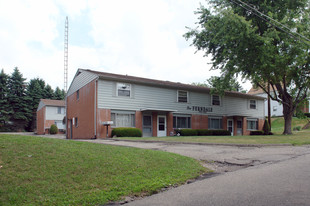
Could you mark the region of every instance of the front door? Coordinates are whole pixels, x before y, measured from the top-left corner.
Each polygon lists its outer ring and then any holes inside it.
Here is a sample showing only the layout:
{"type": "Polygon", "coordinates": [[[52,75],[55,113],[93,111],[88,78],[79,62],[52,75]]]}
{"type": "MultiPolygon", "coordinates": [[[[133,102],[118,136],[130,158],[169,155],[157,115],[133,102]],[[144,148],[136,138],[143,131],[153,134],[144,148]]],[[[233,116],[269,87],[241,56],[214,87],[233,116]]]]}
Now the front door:
{"type": "Polygon", "coordinates": [[[152,137],[152,116],[150,115],[144,115],[143,118],[143,137],[152,137]]]}
{"type": "Polygon", "coordinates": [[[234,135],[234,131],[233,120],[232,119],[228,119],[227,124],[227,128],[230,133],[231,133],[231,137],[232,136],[234,135]]]}
{"type": "Polygon", "coordinates": [[[240,119],[238,120],[237,121],[237,135],[242,135],[242,131],[243,129],[242,125],[243,123],[241,119],[240,119]]]}
{"type": "Polygon", "coordinates": [[[166,125],[166,116],[158,116],[158,126],[157,135],[158,137],[167,136],[166,125]]]}

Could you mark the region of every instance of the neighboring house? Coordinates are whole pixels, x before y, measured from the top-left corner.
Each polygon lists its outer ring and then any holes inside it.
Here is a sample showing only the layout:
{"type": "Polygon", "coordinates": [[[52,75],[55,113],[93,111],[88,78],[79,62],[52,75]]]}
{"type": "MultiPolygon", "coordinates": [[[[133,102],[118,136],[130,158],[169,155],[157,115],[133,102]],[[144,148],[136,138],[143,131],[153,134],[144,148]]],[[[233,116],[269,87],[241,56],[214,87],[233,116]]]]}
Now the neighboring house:
{"type": "Polygon", "coordinates": [[[230,130],[233,135],[248,135],[251,130],[261,130],[264,122],[264,98],[237,92],[226,92],[225,96],[211,95],[209,88],[165,81],[135,77],[134,76],[122,75],[100,72],[89,70],[78,69],[71,84],[67,94],[67,138],[72,139],[107,138],[107,127],[103,124],[109,121],[113,121],[112,125],[108,126],[108,137],[111,137],[111,129],[118,127],[135,127],[141,129],[144,136],[167,136],[174,135],[174,129],[179,128],[206,129],[221,129],[230,130]]]}
{"type": "Polygon", "coordinates": [[[38,106],[37,113],[37,134],[41,135],[44,134],[48,134],[50,128],[52,124],[55,124],[59,130],[59,132],[63,132],[65,129],[65,124],[63,124],[63,120],[65,116],[65,102],[66,101],[62,100],[41,99],[38,106]]]}
{"type": "MultiPolygon", "coordinates": [[[[283,116],[283,105],[278,102],[271,99],[270,100],[270,107],[271,111],[270,112],[271,116],[283,116]]],[[[260,88],[253,88],[253,87],[249,90],[248,94],[253,95],[254,95],[266,98],[264,105],[265,109],[265,116],[268,116],[268,100],[267,102],[268,95],[260,88]]],[[[307,101],[307,102],[303,108],[301,110],[304,112],[309,112],[310,108],[309,105],[309,101],[307,101]]]]}

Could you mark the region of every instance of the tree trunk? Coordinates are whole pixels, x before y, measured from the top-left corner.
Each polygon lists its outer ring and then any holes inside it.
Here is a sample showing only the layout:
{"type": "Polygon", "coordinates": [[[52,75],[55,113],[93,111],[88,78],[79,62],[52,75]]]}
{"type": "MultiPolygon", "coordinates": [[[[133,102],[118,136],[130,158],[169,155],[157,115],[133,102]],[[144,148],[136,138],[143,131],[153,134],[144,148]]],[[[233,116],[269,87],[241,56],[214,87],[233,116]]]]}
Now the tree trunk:
{"type": "Polygon", "coordinates": [[[283,108],[284,124],[284,129],[283,134],[286,135],[292,134],[291,126],[292,122],[292,119],[294,111],[293,104],[291,100],[289,103],[288,101],[289,105],[283,104],[283,108]]]}

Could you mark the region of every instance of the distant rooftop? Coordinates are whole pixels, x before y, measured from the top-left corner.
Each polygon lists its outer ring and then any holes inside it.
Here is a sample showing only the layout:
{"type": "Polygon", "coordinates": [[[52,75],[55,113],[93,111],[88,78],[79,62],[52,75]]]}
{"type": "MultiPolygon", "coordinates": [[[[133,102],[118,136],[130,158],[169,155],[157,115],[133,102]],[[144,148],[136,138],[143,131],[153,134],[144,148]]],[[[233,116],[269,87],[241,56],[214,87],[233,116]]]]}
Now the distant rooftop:
{"type": "Polygon", "coordinates": [[[65,101],[63,100],[59,100],[45,99],[40,99],[40,101],[41,101],[45,104],[43,105],[50,106],[63,106],[64,108],[65,104],[65,101]]]}

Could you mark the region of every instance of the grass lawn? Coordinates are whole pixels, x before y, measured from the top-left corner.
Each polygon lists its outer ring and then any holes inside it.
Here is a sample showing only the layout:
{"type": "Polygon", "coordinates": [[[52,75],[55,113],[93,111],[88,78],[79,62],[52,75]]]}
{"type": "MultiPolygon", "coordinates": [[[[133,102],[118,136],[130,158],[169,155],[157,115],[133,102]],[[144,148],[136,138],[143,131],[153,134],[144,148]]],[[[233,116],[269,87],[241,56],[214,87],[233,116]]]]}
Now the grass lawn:
{"type": "Polygon", "coordinates": [[[155,193],[161,188],[183,183],[187,180],[198,176],[206,171],[197,161],[190,158],[170,153],[132,148],[111,146],[100,144],[26,136],[0,134],[0,205],[102,205],[111,201],[116,201],[121,199],[126,196],[137,196],[155,193]]]}
{"type": "MultiPolygon", "coordinates": [[[[282,135],[284,122],[283,117],[279,118],[273,118],[272,127],[272,131],[276,134],[267,136],[182,136],[178,137],[174,136],[170,137],[155,137],[133,138],[117,138],[120,139],[138,140],[153,141],[158,141],[179,142],[183,142],[206,143],[217,143],[221,144],[225,143],[234,144],[286,144],[299,145],[310,144],[310,129],[299,131],[294,131],[292,135],[282,135]]],[[[293,118],[292,128],[296,126],[303,126],[308,122],[305,119],[301,120],[302,119],[293,118]]]]}

